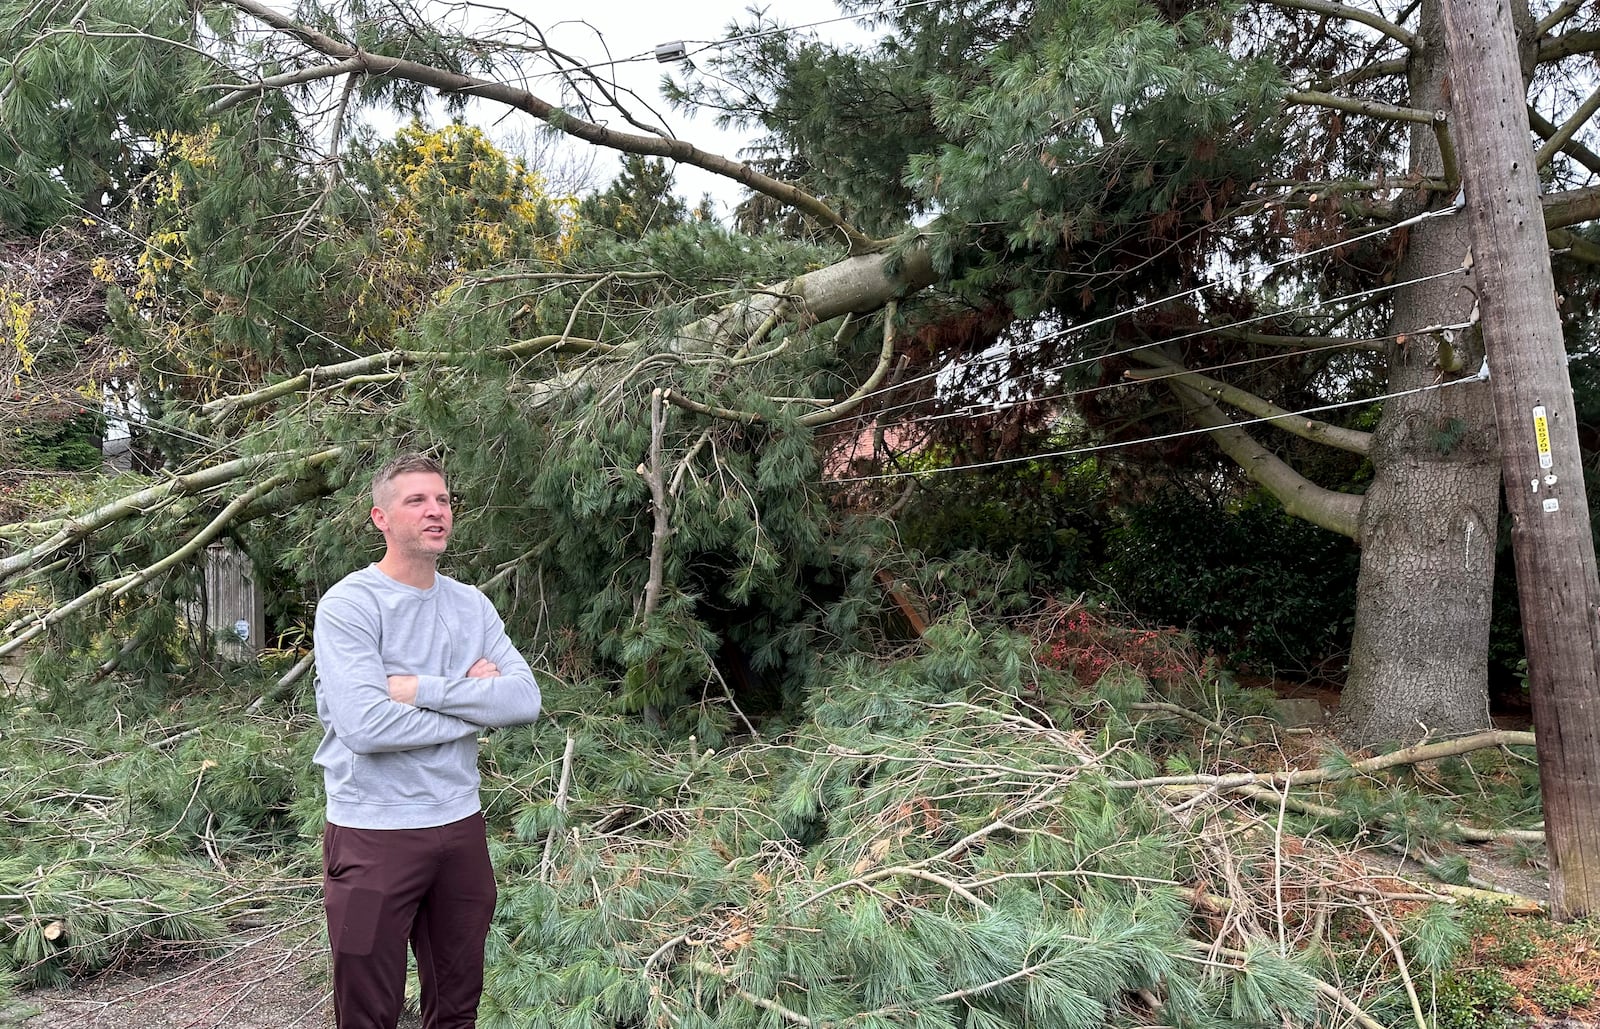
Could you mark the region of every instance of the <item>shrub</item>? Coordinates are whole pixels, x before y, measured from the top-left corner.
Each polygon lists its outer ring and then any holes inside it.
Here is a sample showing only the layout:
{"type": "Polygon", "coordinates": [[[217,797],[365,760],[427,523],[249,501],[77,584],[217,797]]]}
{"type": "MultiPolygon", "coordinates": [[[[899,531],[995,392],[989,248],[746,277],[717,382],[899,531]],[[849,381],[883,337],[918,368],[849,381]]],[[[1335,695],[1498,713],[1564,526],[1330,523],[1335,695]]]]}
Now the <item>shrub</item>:
{"type": "Polygon", "coordinates": [[[1288,516],[1276,503],[1256,494],[1241,504],[1198,497],[1174,488],[1130,509],[1123,525],[1110,534],[1102,574],[1121,604],[1146,621],[1188,627],[1201,647],[1219,650],[1244,665],[1308,668],[1347,649],[1353,618],[1358,555],[1352,542],[1288,516]]]}

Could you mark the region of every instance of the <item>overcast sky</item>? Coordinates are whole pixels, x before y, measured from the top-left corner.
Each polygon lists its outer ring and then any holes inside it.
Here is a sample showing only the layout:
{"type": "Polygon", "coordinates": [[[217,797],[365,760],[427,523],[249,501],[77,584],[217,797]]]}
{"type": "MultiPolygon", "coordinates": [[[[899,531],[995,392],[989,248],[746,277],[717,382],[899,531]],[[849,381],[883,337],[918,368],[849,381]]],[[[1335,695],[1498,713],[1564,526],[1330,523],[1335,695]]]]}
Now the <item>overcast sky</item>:
{"type": "MultiPolygon", "coordinates": [[[[551,45],[572,57],[588,62],[620,61],[648,54],[646,59],[613,66],[618,83],[632,89],[651,104],[671,132],[701,148],[734,158],[746,138],[717,129],[709,118],[692,119],[673,110],[661,98],[658,87],[663,74],[680,66],[660,63],[653,56],[657,45],[683,40],[690,51],[723,38],[730,23],[749,24],[748,0],[695,0],[694,4],[665,0],[585,0],[576,4],[555,4],[533,0],[506,0],[506,6],[544,28],[551,45]]],[[[841,13],[831,0],[776,0],[764,5],[768,18],[788,27],[810,26],[817,22],[834,21],[804,31],[842,42],[864,42],[871,38],[851,21],[840,21],[841,13]]],[[[706,192],[713,196],[723,217],[742,189],[720,177],[682,166],[676,171],[675,190],[693,204],[706,192]]],[[[596,185],[611,181],[618,169],[618,156],[610,152],[601,152],[593,168],[596,185]]],[[[560,102],[553,79],[529,83],[535,93],[552,102],[560,102]]],[[[619,120],[612,123],[624,131],[637,131],[619,120]]]]}

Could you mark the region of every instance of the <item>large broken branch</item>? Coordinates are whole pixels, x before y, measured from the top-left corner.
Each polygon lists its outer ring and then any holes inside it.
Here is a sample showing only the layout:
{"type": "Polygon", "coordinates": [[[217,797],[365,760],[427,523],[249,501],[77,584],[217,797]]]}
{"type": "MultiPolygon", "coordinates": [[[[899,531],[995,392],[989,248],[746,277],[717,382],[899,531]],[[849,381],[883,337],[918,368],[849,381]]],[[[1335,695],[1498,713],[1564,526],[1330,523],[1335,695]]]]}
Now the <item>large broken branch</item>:
{"type": "Polygon", "coordinates": [[[0,644],[0,658],[11,653],[76,612],[104,599],[117,599],[142,586],[157,576],[190,559],[233,524],[245,510],[258,504],[270,493],[294,481],[306,472],[340,455],[344,448],[333,447],[307,457],[299,468],[274,475],[256,484],[235,497],[203,527],[170,553],[151,564],[97,584],[69,601],[26,621],[18,632],[0,644]]]}
{"type": "MultiPolygon", "coordinates": [[[[423,363],[457,364],[479,355],[474,352],[420,351],[396,349],[339,363],[308,368],[297,375],[247,393],[224,396],[203,404],[200,409],[216,425],[233,415],[300,391],[360,381],[373,372],[390,372],[423,363]]],[[[543,351],[576,351],[585,352],[608,349],[606,344],[564,335],[545,335],[494,348],[488,352],[505,357],[524,357],[543,351]]]]}
{"type": "MultiPolygon", "coordinates": [[[[892,300],[887,303],[884,318],[883,341],[876,367],[851,395],[816,411],[798,417],[799,424],[809,427],[824,425],[844,417],[856,409],[883,381],[891,368],[894,346],[894,323],[896,304],[892,300]]],[[[693,401],[669,390],[665,395],[665,399],[677,406],[710,416],[745,424],[755,424],[766,420],[761,414],[751,411],[738,411],[693,401]]]]}
{"type": "MultiPolygon", "coordinates": [[[[874,312],[933,283],[935,275],[930,253],[920,246],[899,254],[880,253],[849,258],[762,289],[680,329],[667,345],[677,353],[725,351],[731,341],[744,342],[766,334],[785,317],[802,326],[819,324],[850,315],[874,312]]],[[[424,363],[458,364],[475,355],[464,352],[395,350],[307,369],[292,377],[246,393],[219,397],[200,407],[215,425],[238,413],[310,389],[349,386],[372,381],[376,371],[385,382],[405,368],[424,363]]],[[[637,340],[614,344],[557,334],[515,341],[487,352],[506,357],[525,358],[542,352],[585,353],[613,357],[637,351],[637,340]]],[[[530,406],[537,406],[571,388],[584,379],[590,369],[574,369],[526,384],[530,406]]],[[[805,416],[805,424],[818,425],[845,415],[882,381],[887,359],[881,356],[877,370],[851,397],[805,416]]],[[[672,392],[667,397],[675,405],[718,417],[748,422],[760,419],[755,415],[697,403],[672,392]]],[[[886,327],[885,349],[892,352],[892,330],[886,327]]],[[[8,574],[0,561],[0,580],[8,574]]],[[[837,338],[843,340],[850,325],[837,338]]]]}
{"type": "Polygon", "coordinates": [[[263,468],[304,459],[326,459],[327,452],[299,451],[282,451],[236,459],[166,480],[105,504],[82,515],[64,520],[59,529],[40,543],[0,559],[0,582],[5,580],[88,537],[97,531],[124,519],[145,513],[155,506],[177,497],[196,495],[263,468]]]}
{"type": "Polygon", "coordinates": [[[1183,384],[1258,417],[1268,419],[1271,426],[1303,438],[1364,456],[1371,451],[1371,433],[1346,428],[1298,415],[1248,391],[1184,367],[1148,350],[1133,353],[1134,358],[1150,366],[1150,371],[1131,370],[1126,373],[1130,378],[1139,379],[1157,378],[1183,384]]]}
{"type": "Polygon", "coordinates": [[[1236,427],[1205,393],[1178,382],[1169,386],[1180,398],[1191,417],[1200,425],[1213,430],[1210,435],[1220,448],[1255,481],[1269,491],[1289,514],[1353,539],[1358,539],[1358,517],[1362,501],[1361,496],[1329,490],[1312,482],[1262,446],[1244,430],[1236,427]]]}
{"type": "Polygon", "coordinates": [[[1120,788],[1140,788],[1182,785],[1199,785],[1227,789],[1238,786],[1266,784],[1282,787],[1289,787],[1338,781],[1392,768],[1457,756],[1487,748],[1536,745],[1535,733],[1509,730],[1492,730],[1487,732],[1431,743],[1421,743],[1345,765],[1264,773],[1249,772],[1214,775],[1206,774],[1159,776],[1140,779],[1108,780],[1108,785],[1120,788]]]}
{"type": "MultiPolygon", "coordinates": [[[[1232,793],[1258,801],[1270,806],[1283,806],[1301,813],[1329,820],[1354,820],[1352,813],[1336,807],[1289,796],[1278,790],[1256,783],[1250,783],[1220,788],[1232,793]]],[[[1541,831],[1512,829],[1494,830],[1452,822],[1447,827],[1464,842],[1485,843],[1500,841],[1515,841],[1529,843],[1544,843],[1545,833],[1541,831]]],[[[1385,813],[1379,820],[1387,825],[1398,825],[1403,820],[1393,813],[1385,813]]]]}
{"type": "MultiPolygon", "coordinates": [[[[854,253],[868,253],[881,248],[881,243],[866,236],[820,199],[791,184],[762,174],[747,164],[699,149],[684,141],[658,136],[620,132],[581,118],[546,101],[531,92],[510,85],[417,62],[361,50],[254,0],[221,0],[289,36],[336,62],[325,69],[328,75],[350,73],[352,63],[368,76],[400,79],[432,88],[446,95],[466,95],[494,101],[532,115],[561,132],[597,146],[643,156],[658,157],[697,167],[728,179],[789,206],[838,231],[854,253]]],[[[256,89],[240,89],[212,106],[218,113],[253,96],[256,89]]]]}
{"type": "Polygon", "coordinates": [[[774,315],[788,315],[806,324],[819,324],[845,315],[870,313],[934,283],[936,276],[930,251],[917,245],[899,253],[883,253],[855,256],[752,293],[749,297],[682,328],[672,343],[676,350],[712,349],[728,340],[746,340],[774,315]]]}

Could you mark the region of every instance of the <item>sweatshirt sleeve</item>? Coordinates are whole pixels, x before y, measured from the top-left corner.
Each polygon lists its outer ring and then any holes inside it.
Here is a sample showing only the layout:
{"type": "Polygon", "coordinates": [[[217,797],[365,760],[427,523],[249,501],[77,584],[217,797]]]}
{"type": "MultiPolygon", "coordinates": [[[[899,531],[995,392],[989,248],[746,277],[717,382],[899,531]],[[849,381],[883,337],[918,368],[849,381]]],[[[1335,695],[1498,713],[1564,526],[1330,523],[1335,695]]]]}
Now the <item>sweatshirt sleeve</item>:
{"type": "Polygon", "coordinates": [[[475,598],[481,634],[478,652],[469,659],[472,663],[482,656],[497,666],[502,674],[491,678],[418,676],[417,707],[488,727],[501,727],[534,722],[541,711],[541,692],[528,664],[508,637],[502,620],[487,597],[473,587],[466,587],[475,598]]]}
{"type": "Polygon", "coordinates": [[[436,711],[393,701],[389,698],[387,676],[382,661],[375,614],[346,599],[326,596],[315,611],[314,646],[319,691],[332,729],[339,741],[353,753],[368,754],[423,748],[478,734],[479,724],[436,711]]]}

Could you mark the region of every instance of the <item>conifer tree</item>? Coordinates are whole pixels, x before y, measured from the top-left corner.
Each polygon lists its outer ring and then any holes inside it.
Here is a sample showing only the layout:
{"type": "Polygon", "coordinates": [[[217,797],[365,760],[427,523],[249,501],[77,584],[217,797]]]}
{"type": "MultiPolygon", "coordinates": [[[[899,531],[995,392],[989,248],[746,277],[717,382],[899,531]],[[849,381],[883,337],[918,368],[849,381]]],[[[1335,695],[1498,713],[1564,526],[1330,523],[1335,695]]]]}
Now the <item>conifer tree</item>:
{"type": "MultiPolygon", "coordinates": [[[[0,581],[48,586],[54,595],[7,626],[2,652],[48,635],[49,716],[113,732],[76,685],[142,679],[141,715],[191,709],[163,673],[193,670],[186,634],[199,548],[228,533],[283,585],[292,605],[371,556],[364,477],[379,453],[406,447],[445,453],[462,496],[453,570],[493,592],[543,665],[582,669],[581,681],[551,689],[556,717],[486,747],[497,855],[509,885],[491,943],[485,1025],[984,1025],[1169,1024],[1244,1028],[1364,1013],[1316,971],[1321,914],[1271,936],[1239,898],[1209,895],[1218,825],[1193,825],[1194,807],[1139,787],[1159,769],[1131,743],[1154,731],[1129,716],[1146,683],[1116,676],[1082,694],[1037,661],[1030,639],[974,627],[964,603],[1014,610],[1013,592],[967,570],[902,565],[882,519],[837,508],[821,489],[816,431],[860,411],[926,328],[969,308],[978,283],[1005,297],[1001,321],[1045,312],[1078,263],[1117,287],[1098,302],[1156,295],[1193,270],[1184,234],[1237,200],[1219,184],[1254,167],[1279,96],[1271,70],[1216,46],[1216,19],[1125,4],[1038,26],[1014,6],[984,7],[977,41],[954,62],[984,76],[943,82],[925,116],[970,149],[904,147],[910,180],[886,157],[869,196],[834,187],[812,189],[648,131],[624,133],[521,89],[532,47],[521,22],[466,40],[399,6],[316,9],[302,21],[252,0],[88,8],[81,28],[35,23],[7,73],[78,95],[72,71],[151,48],[175,66],[151,115],[161,130],[113,117],[82,128],[114,176],[64,175],[28,163],[52,129],[50,103],[17,87],[0,104],[4,167],[23,197],[120,228],[134,243],[108,265],[117,337],[139,356],[146,428],[169,462],[164,474],[109,486],[93,504],[5,529],[0,581]],[[364,104],[413,112],[426,91],[440,91],[464,118],[482,100],[523,111],[582,140],[721,172],[789,210],[806,235],[740,235],[703,221],[591,231],[531,175],[468,129],[409,129],[383,143],[345,127],[364,104]],[[878,660],[908,635],[884,602],[880,580],[923,575],[954,601],[902,660],[878,660]],[[1032,165],[1017,161],[1016,131],[1061,122],[1065,147],[1032,165]],[[130,180],[114,211],[94,211],[83,197],[109,178],[130,180]],[[893,190],[950,220],[909,230],[893,190]],[[1096,76],[1055,78],[1079,51],[1097,57],[1096,76]],[[1021,70],[988,80],[988,50],[1021,70]],[[937,188],[948,180],[970,193],[957,210],[937,188]],[[985,137],[984,109],[1007,131],[985,137]],[[660,712],[665,733],[632,716],[660,712]]],[[[52,778],[118,777],[105,794],[179,828],[143,842],[202,862],[172,838],[246,841],[317,820],[315,790],[292,782],[308,766],[304,719],[284,750],[263,730],[240,747],[169,735],[120,762],[51,765],[52,778]]],[[[3,873],[62,907],[152,924],[147,909],[108,901],[145,887],[101,873],[102,840],[128,843],[104,817],[48,878],[14,861],[3,873]]],[[[1281,836],[1252,823],[1244,883],[1281,854],[1281,836]]],[[[31,970],[68,963],[27,920],[17,948],[31,970]]],[[[570,87],[591,101],[608,87],[566,63],[570,87]]],[[[124,82],[97,101],[117,106],[150,99],[124,82]]],[[[174,937],[206,927],[153,922],[174,937]]],[[[160,887],[193,889],[194,870],[160,887]]],[[[658,171],[642,164],[630,193],[658,171]]]]}
{"type": "MultiPolygon", "coordinates": [[[[1135,4],[907,9],[876,52],[852,56],[755,33],[753,56],[728,59],[734,94],[696,93],[784,130],[767,172],[652,133],[627,133],[583,119],[507,82],[524,49],[450,36],[416,18],[368,19],[355,12],[337,35],[248,0],[226,0],[191,17],[167,5],[98,8],[77,34],[49,24],[52,9],[29,7],[11,24],[19,42],[0,106],[8,131],[4,168],[31,212],[104,217],[108,201],[142,247],[124,266],[117,325],[140,356],[156,438],[180,470],[218,463],[153,489],[204,501],[161,510],[172,551],[147,550],[114,587],[83,590],[52,617],[62,621],[113,593],[141,587],[240,519],[286,510],[304,537],[283,551],[293,561],[341,538],[341,561],[300,563],[317,571],[350,563],[355,526],[300,503],[346,486],[377,440],[409,440],[485,456],[495,468],[530,453],[590,485],[533,480],[566,493],[538,519],[577,525],[604,514],[616,530],[603,549],[564,549],[557,561],[635,553],[636,577],[606,576],[576,619],[656,699],[705,676],[718,634],[695,607],[708,592],[662,544],[648,554],[639,518],[692,518],[695,505],[671,495],[703,484],[695,462],[746,460],[755,484],[718,481],[701,503],[731,527],[680,555],[738,554],[715,603],[738,605],[778,575],[777,612],[818,548],[805,431],[849,414],[882,383],[906,329],[883,306],[942,277],[952,294],[929,294],[913,325],[976,307],[975,333],[921,350],[940,359],[1010,339],[1012,377],[1058,358],[1068,372],[1028,387],[1086,386],[1086,377],[1153,379],[1185,410],[1181,423],[1100,391],[1088,412],[1100,423],[1139,417],[1140,431],[1198,425],[1293,513],[1362,540],[1365,563],[1345,731],[1356,741],[1479,723],[1496,472],[1475,367],[1466,266],[1449,220],[1454,177],[1431,6],[1418,7],[1412,28],[1348,7],[1335,12],[1357,27],[1331,34],[1301,7],[1172,11],[1135,4]],[[728,176],[794,212],[827,250],[753,248],[703,224],[551,255],[554,212],[534,213],[526,240],[481,239],[429,267],[452,275],[494,260],[508,270],[395,297],[382,264],[420,232],[442,253],[474,233],[453,234],[499,201],[397,208],[390,185],[338,173],[348,117],[368,104],[414,110],[426,91],[515,107],[575,137],[648,159],[670,157],[728,176]],[[1293,467],[1310,442],[1374,461],[1366,498],[1314,484],[1293,467]],[[127,116],[68,120],[82,141],[60,148],[56,94],[73,110],[129,109],[127,116]],[[1276,451],[1226,420],[1228,407],[1286,433],[1276,451]],[[1353,419],[1287,417],[1307,407],[1371,413],[1386,398],[1374,435],[1353,419]],[[328,412],[297,421],[268,414],[305,396],[328,412]],[[760,509],[768,488],[806,501],[786,516],[760,509]],[[874,238],[923,213],[937,219],[894,240],[874,238]],[[215,492],[240,476],[262,478],[228,497],[215,492]],[[665,618],[682,634],[667,642],[650,627],[665,618]],[[608,620],[633,625],[637,638],[605,633],[608,620]],[[675,411],[658,419],[646,383],[675,411]],[[682,673],[662,694],[660,667],[682,673]],[[642,618],[625,598],[651,595],[642,618]],[[185,88],[154,89],[152,71],[185,88]],[[223,449],[195,448],[217,432],[223,449]]],[[[1541,152],[1557,181],[1546,215],[1575,261],[1589,252],[1571,225],[1591,209],[1583,104],[1541,152]]],[[[0,575],[21,573],[139,508],[111,502],[100,519],[48,525],[0,563],[0,575]]],[[[1535,57],[1559,67],[1591,38],[1563,7],[1539,22],[1535,57]]],[[[486,567],[514,582],[536,555],[484,548],[486,567]]],[[[585,70],[563,70],[590,99],[610,95],[585,70]]],[[[524,504],[527,483],[498,473],[488,477],[524,504]]]]}
{"type": "Polygon", "coordinates": [[[672,192],[673,178],[663,159],[652,160],[630,154],[621,159],[621,170],[606,189],[583,199],[579,207],[579,217],[588,225],[605,228],[624,238],[634,238],[681,223],[689,214],[687,204],[672,192]]]}
{"type": "MultiPolygon", "coordinates": [[[[1498,508],[1498,454],[1473,312],[1471,267],[1461,219],[1452,216],[1458,183],[1438,4],[1413,5],[1398,22],[1374,7],[1286,2],[1231,7],[1060,3],[915,7],[895,13],[877,50],[857,54],[758,30],[683,91],[768,132],[764,168],[788,170],[872,223],[933,212],[933,245],[949,258],[954,283],[986,317],[952,324],[934,361],[967,356],[971,389],[948,398],[949,414],[991,397],[997,377],[1045,399],[1073,395],[1097,442],[1181,434],[1155,456],[1195,461],[1196,429],[1290,513],[1360,542],[1363,565],[1341,727],[1351,742],[1463,730],[1486,724],[1486,658],[1498,508]],[[1005,359],[970,360],[998,344],[1005,359]],[[1151,382],[1148,395],[1126,387],[1130,379],[1151,382]]],[[[1570,294],[1591,295],[1593,248],[1571,228],[1592,218],[1597,163],[1584,140],[1591,114],[1573,64],[1594,33],[1574,4],[1520,15],[1533,81],[1529,113],[1547,183],[1546,218],[1570,294]]],[[[950,443],[1004,437],[993,419],[949,418],[950,443]]],[[[1576,337],[1586,305],[1569,306],[1576,337]]],[[[1019,428],[1032,413],[1024,405],[1009,415],[1019,428]]]]}

